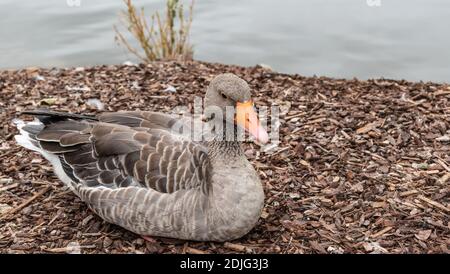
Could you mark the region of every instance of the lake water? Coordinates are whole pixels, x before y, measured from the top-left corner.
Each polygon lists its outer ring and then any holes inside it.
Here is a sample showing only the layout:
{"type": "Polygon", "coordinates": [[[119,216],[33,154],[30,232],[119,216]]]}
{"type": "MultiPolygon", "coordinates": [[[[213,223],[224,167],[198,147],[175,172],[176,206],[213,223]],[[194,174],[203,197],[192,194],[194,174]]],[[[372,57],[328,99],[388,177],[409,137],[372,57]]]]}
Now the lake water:
{"type": "MultiPolygon", "coordinates": [[[[363,79],[381,77],[399,79],[450,82],[450,0],[283,0],[279,1],[267,0],[196,0],[191,40],[195,47],[194,59],[229,64],[252,65],[263,63],[280,72],[297,73],[308,76],[317,75],[363,79]]],[[[125,7],[122,1],[88,0],[38,0],[34,1],[0,0],[0,68],[18,68],[30,66],[57,67],[85,66],[100,64],[119,64],[128,60],[137,60],[114,42],[113,24],[118,24],[118,12],[125,7]]],[[[144,6],[148,14],[153,10],[164,8],[165,1],[141,0],[134,2],[136,6],[144,6]]]]}

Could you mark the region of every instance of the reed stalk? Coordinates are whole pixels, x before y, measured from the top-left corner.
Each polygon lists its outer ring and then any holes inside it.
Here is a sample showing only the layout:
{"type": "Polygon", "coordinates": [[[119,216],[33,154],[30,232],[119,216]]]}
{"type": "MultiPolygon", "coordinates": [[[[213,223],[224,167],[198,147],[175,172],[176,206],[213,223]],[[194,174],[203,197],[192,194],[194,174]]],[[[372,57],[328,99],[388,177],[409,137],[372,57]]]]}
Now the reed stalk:
{"type": "Polygon", "coordinates": [[[187,17],[185,17],[184,6],[179,0],[167,0],[166,5],[166,9],[163,18],[157,10],[148,19],[143,8],[137,9],[133,4],[131,0],[124,0],[127,10],[121,11],[120,18],[121,23],[136,41],[140,48],[139,50],[132,46],[132,42],[128,41],[115,25],[114,28],[116,35],[116,41],[141,60],[146,63],[159,60],[177,60],[181,61],[192,60],[193,56],[193,48],[189,41],[190,31],[192,23],[193,15],[194,0],[190,4],[187,17]]]}

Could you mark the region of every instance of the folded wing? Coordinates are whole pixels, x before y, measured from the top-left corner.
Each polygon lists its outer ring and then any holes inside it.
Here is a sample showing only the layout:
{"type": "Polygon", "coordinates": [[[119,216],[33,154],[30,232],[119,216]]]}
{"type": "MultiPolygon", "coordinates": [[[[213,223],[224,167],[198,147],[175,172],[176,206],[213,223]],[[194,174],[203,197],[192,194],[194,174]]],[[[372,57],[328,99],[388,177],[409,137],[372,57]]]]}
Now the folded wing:
{"type": "Polygon", "coordinates": [[[179,120],[170,116],[149,112],[122,112],[102,114],[98,117],[99,121],[68,119],[48,124],[33,136],[41,148],[53,154],[58,155],[65,173],[76,183],[91,187],[103,186],[111,189],[132,186],[150,188],[163,193],[172,193],[180,189],[189,189],[199,187],[204,191],[208,191],[208,176],[209,164],[207,156],[207,149],[201,143],[193,142],[179,134],[170,130],[179,120]]]}

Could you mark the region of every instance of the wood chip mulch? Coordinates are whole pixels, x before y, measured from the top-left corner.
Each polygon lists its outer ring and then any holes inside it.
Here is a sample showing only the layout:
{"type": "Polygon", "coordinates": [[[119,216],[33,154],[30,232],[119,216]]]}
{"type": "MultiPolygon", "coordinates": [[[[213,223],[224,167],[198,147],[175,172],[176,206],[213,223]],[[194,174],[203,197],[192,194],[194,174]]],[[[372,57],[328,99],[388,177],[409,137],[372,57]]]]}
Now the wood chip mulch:
{"type": "Polygon", "coordinates": [[[0,71],[0,253],[280,253],[450,253],[450,88],[449,84],[417,83],[381,79],[365,81],[336,79],[279,74],[258,66],[247,68],[199,62],[161,62],[148,65],[99,66],[90,68],[50,69],[29,68],[21,70],[0,71]],[[205,88],[214,76],[224,72],[232,72],[245,79],[253,89],[256,105],[277,105],[281,108],[280,144],[275,153],[264,153],[254,144],[245,144],[246,153],[261,176],[266,195],[265,208],[257,225],[246,237],[227,243],[192,242],[161,238],[146,242],[139,236],[103,221],[92,212],[55,177],[49,164],[38,155],[17,146],[13,137],[17,131],[11,121],[23,110],[44,107],[65,111],[95,113],[96,109],[89,99],[98,99],[105,105],[105,111],[136,110],[170,111],[176,106],[192,106],[194,95],[203,96],[205,88]]]}

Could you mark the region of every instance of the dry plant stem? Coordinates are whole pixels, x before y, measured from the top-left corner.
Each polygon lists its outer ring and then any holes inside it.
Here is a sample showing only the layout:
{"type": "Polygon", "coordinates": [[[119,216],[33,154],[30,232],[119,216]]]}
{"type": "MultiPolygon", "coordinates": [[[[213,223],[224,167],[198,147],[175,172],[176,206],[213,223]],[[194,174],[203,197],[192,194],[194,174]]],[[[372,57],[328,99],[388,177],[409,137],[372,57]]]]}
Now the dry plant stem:
{"type": "Polygon", "coordinates": [[[51,187],[49,185],[42,190],[34,195],[30,198],[25,201],[18,206],[5,213],[1,218],[2,219],[10,217],[21,210],[28,205],[33,201],[47,192],[51,187]]]}
{"type": "Polygon", "coordinates": [[[124,0],[128,10],[121,12],[121,24],[126,27],[128,31],[138,43],[141,49],[139,50],[132,46],[115,25],[114,28],[116,35],[116,41],[123,46],[143,62],[149,62],[159,60],[192,60],[192,47],[189,42],[189,37],[192,20],[194,0],[189,7],[189,17],[185,19],[183,5],[177,0],[167,0],[166,7],[165,17],[162,17],[159,12],[155,12],[150,18],[150,23],[147,22],[147,18],[142,7],[138,13],[131,0],[124,0]]]}

